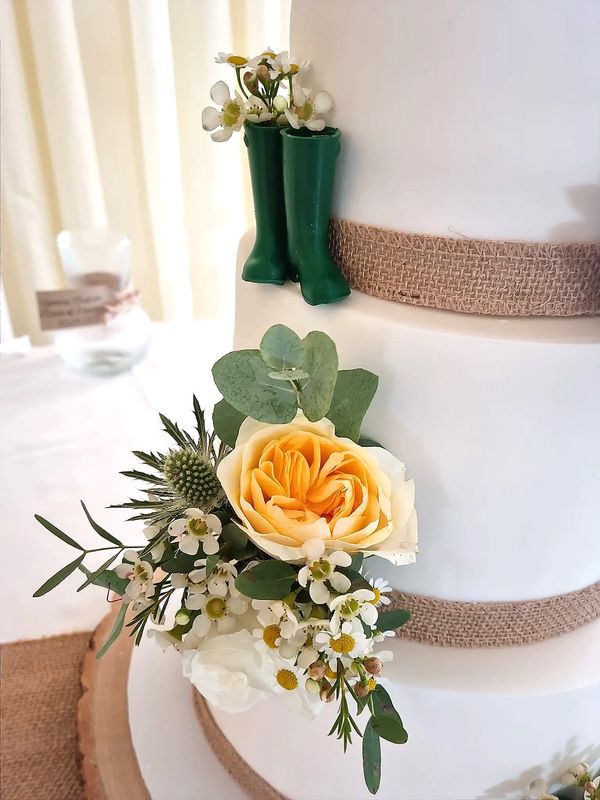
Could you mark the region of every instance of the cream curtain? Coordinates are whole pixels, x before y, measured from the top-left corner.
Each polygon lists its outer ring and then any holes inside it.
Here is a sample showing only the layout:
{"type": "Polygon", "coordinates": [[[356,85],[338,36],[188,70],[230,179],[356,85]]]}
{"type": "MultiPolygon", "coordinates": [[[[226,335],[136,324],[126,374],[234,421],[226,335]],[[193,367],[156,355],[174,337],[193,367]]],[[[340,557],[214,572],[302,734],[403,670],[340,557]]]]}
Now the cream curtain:
{"type": "Polygon", "coordinates": [[[128,233],[133,241],[133,282],[141,291],[142,304],[154,319],[227,318],[233,311],[234,264],[237,241],[251,218],[248,174],[241,136],[217,145],[201,128],[201,108],[210,103],[209,88],[218,79],[232,80],[233,72],[212,60],[218,50],[252,54],[266,47],[287,49],[290,0],[0,0],[2,51],[2,286],[15,335],[29,334],[35,342],[41,342],[34,295],[35,290],[60,288],[64,281],[54,242],[60,229],[106,226],[128,233]]]}

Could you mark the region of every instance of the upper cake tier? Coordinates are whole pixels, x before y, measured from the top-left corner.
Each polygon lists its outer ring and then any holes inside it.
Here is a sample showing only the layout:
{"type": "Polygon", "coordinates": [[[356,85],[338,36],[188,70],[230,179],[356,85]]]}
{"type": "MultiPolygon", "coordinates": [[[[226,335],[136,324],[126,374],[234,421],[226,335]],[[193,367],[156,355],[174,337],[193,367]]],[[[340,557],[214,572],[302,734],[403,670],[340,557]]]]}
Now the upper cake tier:
{"type": "Polygon", "coordinates": [[[527,240],[542,242],[590,242],[600,239],[600,4],[594,0],[406,0],[294,0],[291,25],[292,51],[297,59],[311,59],[314,66],[305,83],[315,89],[328,89],[337,104],[330,122],[342,129],[342,144],[333,214],[346,219],[402,231],[474,238],[527,240]]]}

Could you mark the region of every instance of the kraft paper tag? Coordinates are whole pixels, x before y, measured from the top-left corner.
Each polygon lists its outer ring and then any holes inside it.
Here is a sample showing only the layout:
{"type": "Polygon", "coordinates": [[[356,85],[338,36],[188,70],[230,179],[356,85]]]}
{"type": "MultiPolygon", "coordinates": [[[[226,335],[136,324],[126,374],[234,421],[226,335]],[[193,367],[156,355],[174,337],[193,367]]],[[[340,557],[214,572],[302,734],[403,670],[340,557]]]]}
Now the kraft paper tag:
{"type": "Polygon", "coordinates": [[[47,331],[101,324],[106,321],[107,308],[115,298],[115,293],[105,285],[88,285],[66,290],[40,291],[36,292],[41,329],[47,331]]]}

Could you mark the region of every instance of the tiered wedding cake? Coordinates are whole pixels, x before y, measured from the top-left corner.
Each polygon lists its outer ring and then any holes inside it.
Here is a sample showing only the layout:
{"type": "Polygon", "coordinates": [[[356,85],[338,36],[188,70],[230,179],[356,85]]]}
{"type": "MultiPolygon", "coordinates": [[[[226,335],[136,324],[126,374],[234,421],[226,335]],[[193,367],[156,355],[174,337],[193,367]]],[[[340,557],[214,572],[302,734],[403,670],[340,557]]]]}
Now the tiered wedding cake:
{"type": "MultiPolygon", "coordinates": [[[[301,335],[318,328],[334,337],[345,369],[367,363],[380,377],[380,390],[366,420],[365,433],[402,457],[416,481],[421,553],[413,566],[397,568],[381,563],[382,572],[397,590],[449,601],[513,603],[574,592],[600,580],[600,322],[598,318],[505,318],[458,314],[376,299],[355,291],[347,301],[327,307],[306,306],[295,284],[282,288],[238,282],[235,347],[256,347],[266,327],[282,320],[301,335]]],[[[599,165],[600,6],[593,0],[326,0],[295,0],[292,15],[292,52],[314,60],[313,88],[328,88],[337,102],[332,122],[343,130],[334,215],[342,219],[412,233],[494,240],[583,243],[600,240],[599,165]]],[[[407,745],[386,748],[380,798],[397,800],[523,797],[531,778],[555,780],[574,762],[600,759],[600,620],[536,644],[468,649],[397,640],[388,687],[411,735],[407,745]]],[[[331,715],[303,723],[267,701],[238,716],[215,711],[216,722],[242,757],[287,799],[302,800],[365,797],[359,758],[344,758],[339,742],[325,736],[331,715]]],[[[238,269],[250,252],[251,234],[242,241],[238,269]]]]}

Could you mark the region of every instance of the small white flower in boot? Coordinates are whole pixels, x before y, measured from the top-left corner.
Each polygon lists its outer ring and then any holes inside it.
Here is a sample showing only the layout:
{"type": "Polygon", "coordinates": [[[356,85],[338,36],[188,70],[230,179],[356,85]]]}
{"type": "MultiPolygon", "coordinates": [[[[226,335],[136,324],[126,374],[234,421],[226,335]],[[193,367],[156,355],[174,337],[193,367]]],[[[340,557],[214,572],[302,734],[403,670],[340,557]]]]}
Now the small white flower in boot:
{"type": "Polygon", "coordinates": [[[232,98],[227,85],[224,81],[219,81],[212,86],[210,94],[212,99],[221,109],[210,106],[205,107],[202,112],[202,126],[206,131],[216,131],[210,135],[213,141],[220,142],[228,141],[234,131],[239,131],[245,120],[244,101],[237,91],[232,98]]]}
{"type": "Polygon", "coordinates": [[[293,100],[291,108],[287,108],[284,112],[290,125],[296,129],[306,126],[309,130],[316,131],[324,130],[325,122],[320,115],[327,113],[333,108],[333,99],[327,92],[323,91],[318,92],[313,98],[311,92],[302,88],[296,83],[293,93],[293,100]]]}
{"type": "Polygon", "coordinates": [[[389,605],[392,600],[384,595],[392,591],[392,586],[384,579],[379,577],[377,578],[368,578],[368,581],[376,597],[371,602],[376,606],[389,605]]]}
{"type": "Polygon", "coordinates": [[[307,565],[300,569],[298,576],[298,581],[301,586],[308,587],[310,597],[317,605],[330,603],[331,593],[326,584],[327,583],[337,592],[343,594],[350,588],[351,582],[343,573],[336,571],[336,567],[349,567],[352,560],[350,554],[344,551],[336,551],[329,553],[324,559],[325,545],[321,539],[311,539],[302,546],[302,550],[307,559],[307,565]]]}
{"type": "Polygon", "coordinates": [[[370,627],[374,627],[377,621],[378,616],[378,612],[373,602],[375,596],[374,592],[368,589],[360,589],[348,594],[340,595],[329,602],[330,609],[333,613],[330,625],[332,633],[338,633],[343,622],[347,621],[351,621],[358,618],[370,627]]]}
{"type": "Polygon", "coordinates": [[[244,613],[248,607],[248,602],[238,593],[227,598],[211,595],[199,595],[198,606],[202,613],[194,621],[191,632],[200,637],[206,636],[214,624],[219,633],[229,633],[235,630],[236,624],[235,617],[244,613]]]}
{"type": "Polygon", "coordinates": [[[244,113],[248,122],[257,123],[267,122],[273,118],[273,114],[268,109],[265,103],[257,96],[251,96],[244,104],[244,113]]]}
{"type": "Polygon", "coordinates": [[[227,64],[235,69],[243,69],[241,68],[253,69],[259,64],[262,59],[262,56],[257,56],[253,58],[250,58],[243,56],[236,55],[231,53],[219,52],[215,58],[214,61],[219,64],[227,64]]]}
{"type": "Polygon", "coordinates": [[[130,581],[125,591],[123,599],[127,603],[144,599],[149,599],[155,595],[155,587],[153,583],[153,579],[154,571],[152,566],[149,562],[140,560],[138,553],[133,550],[126,550],[123,555],[123,563],[119,564],[115,569],[116,574],[121,578],[125,578],[130,581]]]}
{"type": "Polygon", "coordinates": [[[219,549],[218,539],[221,533],[222,527],[220,519],[215,514],[207,514],[196,508],[190,508],[185,512],[185,516],[174,521],[169,526],[169,533],[172,538],[179,543],[179,550],[188,555],[196,555],[201,545],[205,555],[215,555],[219,549]]]}

